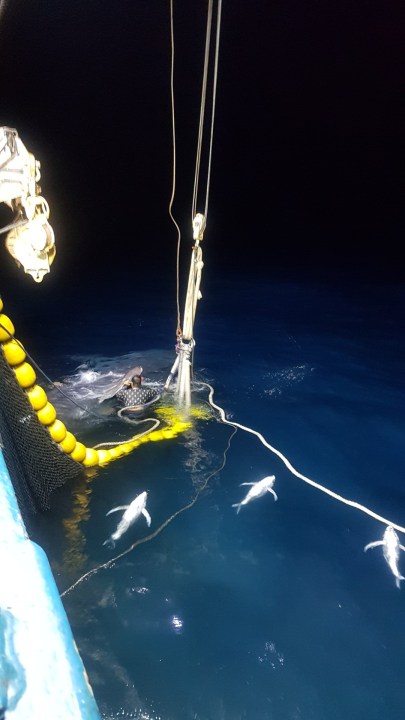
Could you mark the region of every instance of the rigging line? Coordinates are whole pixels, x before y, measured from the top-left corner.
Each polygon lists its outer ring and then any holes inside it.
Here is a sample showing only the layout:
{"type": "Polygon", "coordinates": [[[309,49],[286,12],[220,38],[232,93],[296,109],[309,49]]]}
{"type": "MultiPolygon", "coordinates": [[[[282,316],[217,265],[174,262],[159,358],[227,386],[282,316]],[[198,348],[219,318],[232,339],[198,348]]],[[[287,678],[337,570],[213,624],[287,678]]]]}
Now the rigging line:
{"type": "Polygon", "coordinates": [[[405,533],[405,528],[378,514],[357,502],[347,499],[305,476],[296,470],[285,456],[278,450],[269,444],[259,432],[233,421],[231,421],[226,418],[224,410],[213,401],[214,389],[207,383],[200,383],[209,388],[209,402],[212,407],[218,411],[223,422],[227,424],[240,429],[257,436],[264,446],[279,457],[293,475],[319,490],[339,501],[349,506],[359,510],[379,521],[387,525],[391,525],[395,529],[402,533],[405,533]]]}
{"type": "Polygon", "coordinates": [[[170,23],[171,45],[171,59],[170,82],[171,108],[172,130],[173,162],[172,192],[169,204],[169,215],[177,231],[176,271],[176,294],[177,316],[177,324],[176,335],[179,339],[182,333],[181,328],[180,296],[180,286],[179,276],[181,233],[179,226],[172,213],[172,208],[174,200],[176,187],[176,142],[175,119],[174,88],[174,57],[175,53],[174,38],[173,4],[173,0],[170,0],[170,23]]]}
{"type": "Polygon", "coordinates": [[[216,38],[214,67],[213,90],[212,105],[211,124],[210,135],[209,152],[207,176],[207,184],[206,193],[205,210],[204,214],[206,219],[208,214],[208,208],[211,170],[213,139],[214,124],[216,100],[217,81],[218,73],[218,62],[219,52],[220,32],[221,20],[222,0],[218,0],[217,13],[216,38]]]}
{"type": "Polygon", "coordinates": [[[10,230],[15,229],[24,225],[28,225],[28,220],[24,219],[22,220],[16,221],[2,228],[0,228],[0,234],[6,233],[10,230]]]}
{"type": "Polygon", "coordinates": [[[228,440],[227,445],[224,451],[221,465],[207,476],[204,482],[190,502],[184,506],[180,508],[162,523],[155,531],[148,535],[135,541],[130,547],[105,563],[101,564],[84,574],[64,591],[60,595],[61,599],[85,580],[88,579],[102,569],[107,569],[138,546],[154,539],[179,515],[187,510],[192,508],[201,494],[207,486],[210,479],[223,470],[226,464],[227,455],[232,439],[237,431],[235,427],[228,440]]]}
{"type": "Polygon", "coordinates": [[[51,380],[34,359],[27,351],[19,340],[0,322],[0,327],[8,333],[9,337],[15,341],[22,349],[25,353],[27,357],[34,366],[47,382],[58,392],[62,395],[68,400],[82,411],[99,419],[103,419],[103,416],[92,411],[84,407],[77,402],[71,397],[67,394],[51,380]]]}
{"type": "Polygon", "coordinates": [[[192,223],[197,212],[196,211],[201,157],[203,131],[205,110],[208,69],[209,63],[209,53],[211,41],[212,11],[213,0],[209,0],[208,7],[205,50],[203,80],[201,100],[199,126],[197,148],[195,172],[193,193],[192,212],[192,223]]]}

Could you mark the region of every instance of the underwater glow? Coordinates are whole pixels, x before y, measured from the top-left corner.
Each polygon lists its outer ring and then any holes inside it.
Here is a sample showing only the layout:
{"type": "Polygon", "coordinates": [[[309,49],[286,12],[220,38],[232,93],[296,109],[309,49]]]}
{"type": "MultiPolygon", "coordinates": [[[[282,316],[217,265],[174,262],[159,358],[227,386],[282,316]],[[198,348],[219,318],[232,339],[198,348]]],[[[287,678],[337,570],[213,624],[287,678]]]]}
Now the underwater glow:
{"type": "Polygon", "coordinates": [[[183,620],[177,615],[173,615],[170,621],[172,626],[174,630],[178,633],[182,630],[183,626],[183,620]]]}

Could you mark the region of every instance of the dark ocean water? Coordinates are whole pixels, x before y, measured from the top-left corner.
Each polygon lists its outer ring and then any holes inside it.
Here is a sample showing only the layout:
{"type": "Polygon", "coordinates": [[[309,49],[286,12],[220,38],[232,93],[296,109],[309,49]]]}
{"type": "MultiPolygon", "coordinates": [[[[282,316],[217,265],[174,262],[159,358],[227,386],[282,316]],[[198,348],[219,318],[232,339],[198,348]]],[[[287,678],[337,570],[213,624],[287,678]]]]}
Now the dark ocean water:
{"type": "MultiPolygon", "coordinates": [[[[32,534],[47,551],[61,593],[83,575],[146,536],[192,500],[212,474],[193,507],[181,513],[154,538],[136,547],[110,567],[100,569],[62,597],[103,718],[158,720],[404,720],[405,691],[402,674],[405,661],[405,585],[399,591],[380,548],[363,553],[364,545],[381,537],[386,526],[363,513],[341,503],[300,480],[253,435],[222,424],[215,413],[210,419],[196,420],[193,429],[174,440],[146,444],[93,475],[55,493],[51,511],[35,519],[32,534]],[[106,517],[109,508],[127,503],[147,489],[151,529],[141,517],[111,551],[102,545],[119,521],[119,513],[106,517]],[[237,511],[231,506],[245,496],[244,482],[254,482],[274,473],[278,503],[269,493],[237,511]]],[[[404,337],[405,287],[398,285],[290,280],[282,276],[267,280],[250,277],[205,282],[196,321],[195,380],[210,383],[228,418],[258,431],[291,462],[297,471],[351,500],[355,500],[396,523],[405,526],[405,428],[404,337]]],[[[120,295],[118,283],[103,290],[94,286],[73,293],[66,306],[49,305],[38,314],[32,304],[22,324],[6,300],[19,337],[54,379],[67,379],[71,391],[84,399],[96,373],[106,373],[140,358],[147,379],[164,382],[174,358],[175,313],[170,292],[127,286],[120,295]]],[[[133,429],[112,419],[100,424],[53,396],[61,418],[87,445],[132,434],[133,429]]],[[[193,402],[206,403],[209,392],[200,386],[193,402]]],[[[398,563],[405,574],[405,555],[398,563]]]]}

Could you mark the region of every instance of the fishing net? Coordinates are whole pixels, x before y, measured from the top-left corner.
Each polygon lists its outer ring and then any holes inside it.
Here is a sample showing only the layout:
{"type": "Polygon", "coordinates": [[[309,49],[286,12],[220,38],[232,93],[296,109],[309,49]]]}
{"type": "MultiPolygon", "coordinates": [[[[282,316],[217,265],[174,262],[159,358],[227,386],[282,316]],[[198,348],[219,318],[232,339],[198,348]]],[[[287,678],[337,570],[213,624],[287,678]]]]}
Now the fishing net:
{"type": "Polygon", "coordinates": [[[45,427],[40,423],[24,391],[19,385],[6,360],[2,349],[0,349],[0,438],[6,463],[14,488],[21,513],[25,521],[30,514],[50,508],[50,496],[54,490],[83,472],[82,466],[60,450],[45,427]]]}

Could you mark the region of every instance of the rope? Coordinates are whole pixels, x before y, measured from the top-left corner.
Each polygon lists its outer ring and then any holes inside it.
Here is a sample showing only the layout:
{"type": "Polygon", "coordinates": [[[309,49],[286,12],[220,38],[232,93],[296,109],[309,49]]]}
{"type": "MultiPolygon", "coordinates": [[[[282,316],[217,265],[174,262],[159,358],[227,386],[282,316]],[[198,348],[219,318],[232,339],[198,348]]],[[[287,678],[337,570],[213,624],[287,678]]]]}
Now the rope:
{"type": "Polygon", "coordinates": [[[213,0],[209,0],[208,7],[205,50],[203,80],[201,101],[200,110],[200,115],[197,148],[194,183],[192,207],[192,223],[196,214],[196,209],[198,192],[199,176],[201,160],[201,155],[203,132],[206,97],[207,82],[209,59],[209,52],[211,41],[212,9],[213,0]]]}
{"type": "MultiPolygon", "coordinates": [[[[45,373],[26,350],[18,339],[0,322],[0,327],[23,349],[26,355],[31,362],[47,381],[51,386],[72,403],[84,412],[89,414],[98,419],[104,419],[103,416],[83,407],[58,387],[45,373]]],[[[122,408],[116,415],[126,422],[134,424],[138,424],[150,421],[154,424],[142,433],[125,440],[117,442],[116,441],[100,443],[92,447],[94,449],[104,447],[121,445],[141,438],[156,429],[161,423],[160,419],[152,418],[146,418],[137,421],[122,417],[121,413],[128,408],[122,408]]]]}
{"type": "Polygon", "coordinates": [[[56,390],[68,400],[82,411],[99,419],[103,419],[102,415],[94,413],[94,412],[84,407],[77,402],[67,394],[51,380],[29,353],[27,351],[19,340],[0,322],[0,327],[9,335],[10,339],[13,339],[23,350],[30,361],[47,382],[56,390]]]}
{"type": "Polygon", "coordinates": [[[214,68],[213,91],[211,125],[210,134],[209,155],[208,164],[207,179],[206,198],[204,215],[206,219],[208,215],[208,207],[210,183],[211,169],[213,138],[214,124],[216,100],[217,79],[218,73],[218,65],[219,49],[220,33],[222,0],[218,0],[216,36],[215,55],[214,68]]]}
{"type": "MultiPolygon", "coordinates": [[[[172,211],[176,188],[176,141],[175,118],[174,87],[174,61],[175,53],[173,7],[173,0],[170,0],[170,22],[171,56],[170,83],[172,129],[173,163],[172,190],[168,211],[171,219],[176,228],[177,234],[176,267],[176,299],[177,321],[176,335],[179,340],[182,336],[180,302],[180,256],[181,234],[180,228],[173,215],[172,211]]],[[[197,212],[197,203],[203,139],[204,120],[206,101],[212,26],[213,0],[209,0],[206,31],[203,78],[195,169],[192,205],[192,223],[197,212]]],[[[207,219],[212,158],[213,137],[216,97],[221,16],[222,0],[218,0],[213,86],[213,91],[209,147],[204,219],[207,219]]]]}
{"type": "MultiPolygon", "coordinates": [[[[50,379],[38,364],[27,351],[19,340],[0,322],[0,327],[7,332],[10,338],[14,340],[24,351],[27,357],[40,373],[54,389],[82,411],[98,419],[104,420],[104,416],[86,408],[81,405],[65,392],[50,379]]],[[[149,420],[158,424],[138,436],[140,437],[155,429],[160,423],[160,421],[153,418],[147,418],[137,421],[122,417],[122,412],[129,409],[128,407],[126,408],[121,408],[116,415],[126,422],[134,424],[142,423],[149,420]]],[[[121,443],[106,443],[103,445],[113,445],[124,444],[129,441],[127,439],[121,443]]],[[[100,447],[103,443],[99,445],[94,446],[94,448],[100,447]]]]}
{"type": "MultiPolygon", "coordinates": [[[[94,449],[113,446],[117,446],[128,443],[128,442],[132,442],[148,434],[157,428],[161,423],[160,419],[154,418],[147,418],[136,421],[123,418],[121,418],[133,424],[138,424],[148,422],[153,422],[154,424],[149,428],[143,432],[126,440],[118,442],[113,441],[111,442],[103,442],[93,446],[94,449]]],[[[120,410],[117,414],[121,417],[120,410]]],[[[121,409],[125,410],[125,408],[121,409]]]]}
{"type": "Polygon", "coordinates": [[[269,444],[261,434],[255,430],[233,421],[230,421],[226,418],[224,410],[213,401],[214,389],[207,383],[200,383],[209,388],[209,402],[211,406],[219,412],[221,418],[224,423],[252,434],[256,435],[263,445],[280,458],[293,475],[340,502],[356,509],[387,525],[391,525],[395,529],[402,533],[405,533],[405,528],[378,514],[359,503],[355,501],[349,500],[305,476],[296,470],[285,456],[278,450],[269,444]]]}
{"type": "MultiPolygon", "coordinates": [[[[209,60],[209,56],[211,41],[212,11],[213,1],[209,0],[207,23],[203,81],[197,149],[193,195],[192,210],[192,222],[196,215],[201,158],[206,97],[209,60]]],[[[212,102],[210,132],[207,175],[205,205],[204,216],[207,221],[209,197],[210,181],[212,158],[213,136],[215,115],[218,68],[222,0],[218,0],[217,11],[215,50],[212,93],[212,102]]]]}
{"type": "Polygon", "coordinates": [[[182,335],[181,324],[180,302],[179,295],[180,291],[179,286],[180,285],[179,278],[181,233],[179,226],[172,213],[172,208],[175,196],[176,182],[176,144],[175,121],[174,94],[174,40],[173,17],[173,0],[170,0],[170,17],[171,39],[171,61],[170,82],[171,104],[172,132],[173,158],[173,168],[172,193],[169,204],[169,215],[177,231],[176,271],[176,294],[177,316],[177,324],[176,335],[179,339],[182,335]]]}
{"type": "Polygon", "coordinates": [[[27,219],[23,219],[23,220],[16,221],[2,228],[0,228],[0,234],[4,234],[10,230],[15,229],[24,225],[28,225],[28,221],[27,219]]]}
{"type": "Polygon", "coordinates": [[[225,467],[227,455],[233,437],[237,431],[236,427],[228,439],[227,446],[224,451],[221,465],[207,476],[201,487],[199,488],[194,497],[189,503],[179,509],[163,522],[155,531],[148,535],[135,541],[130,547],[105,563],[101,564],[87,572],[60,594],[61,598],[70,592],[85,580],[88,579],[102,569],[107,569],[138,546],[154,539],[179,515],[193,507],[198,498],[208,485],[209,480],[221,471],[225,467]]]}

